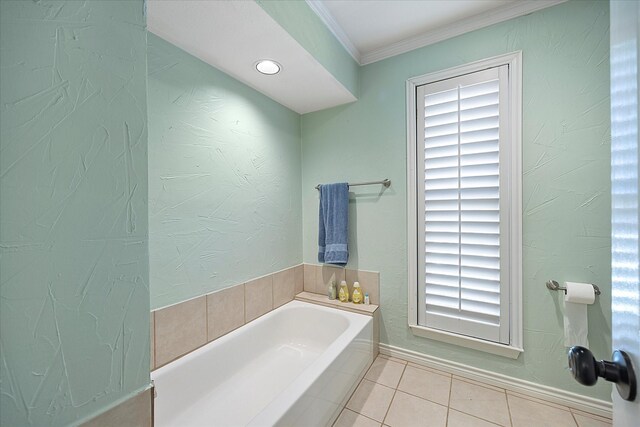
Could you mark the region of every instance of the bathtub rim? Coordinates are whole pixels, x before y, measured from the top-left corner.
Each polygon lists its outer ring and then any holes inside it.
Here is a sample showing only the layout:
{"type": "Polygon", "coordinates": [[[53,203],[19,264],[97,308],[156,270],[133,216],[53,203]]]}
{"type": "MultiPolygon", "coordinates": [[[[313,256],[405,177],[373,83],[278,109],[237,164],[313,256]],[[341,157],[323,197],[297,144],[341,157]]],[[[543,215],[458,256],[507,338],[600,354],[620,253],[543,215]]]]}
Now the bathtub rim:
{"type": "MultiPolygon", "coordinates": [[[[181,369],[195,359],[201,357],[206,357],[207,353],[223,346],[228,342],[245,333],[247,328],[255,327],[291,309],[301,308],[314,310],[345,318],[348,323],[347,327],[332,341],[323,350],[319,357],[315,360],[284,388],[273,397],[272,401],[258,412],[248,421],[247,426],[254,425],[276,424],[321,375],[360,334],[369,326],[367,340],[370,352],[369,363],[373,360],[373,328],[374,317],[368,314],[358,313],[299,300],[293,300],[246,324],[158,368],[151,372],[152,382],[172,371],[181,369]]],[[[163,390],[158,390],[156,385],[156,391],[161,394],[163,390]]],[[[368,367],[360,374],[360,379],[368,367]]],[[[156,402],[154,398],[154,407],[156,402]]]]}

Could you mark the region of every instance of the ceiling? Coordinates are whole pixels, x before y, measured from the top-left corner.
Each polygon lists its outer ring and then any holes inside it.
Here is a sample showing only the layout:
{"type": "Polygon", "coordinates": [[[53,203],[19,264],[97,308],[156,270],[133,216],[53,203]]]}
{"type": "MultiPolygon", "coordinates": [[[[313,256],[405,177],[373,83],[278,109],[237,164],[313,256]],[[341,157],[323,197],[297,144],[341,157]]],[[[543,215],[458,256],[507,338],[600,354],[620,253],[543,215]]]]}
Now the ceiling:
{"type": "Polygon", "coordinates": [[[361,65],[370,63],[490,25],[560,3],[566,0],[306,0],[308,4],[331,30],[344,46],[361,65]]]}
{"type": "MultiPolygon", "coordinates": [[[[355,97],[287,32],[254,1],[234,0],[149,0],[147,7],[147,26],[151,32],[262,93],[294,111],[302,114],[356,101],[355,97]],[[255,62],[263,58],[276,59],[284,68],[275,76],[265,76],[255,70],[255,62]]],[[[364,65],[474,30],[560,3],[566,0],[306,0],[307,3],[333,33],[359,64],[364,65]]]]}
{"type": "Polygon", "coordinates": [[[497,8],[514,2],[516,0],[487,0],[483,1],[465,0],[453,1],[449,0],[413,1],[409,0],[387,1],[373,1],[367,2],[346,0],[342,1],[320,0],[315,3],[322,3],[361,54],[382,48],[392,44],[456,22],[497,8]]]}
{"type": "Polygon", "coordinates": [[[355,97],[345,88],[310,54],[296,41],[254,1],[169,0],[149,0],[147,7],[147,24],[148,30],[194,56],[235,78],[294,111],[302,114],[356,101],[355,97]],[[282,65],[282,71],[276,75],[269,76],[258,73],[254,66],[259,59],[274,59],[282,65]]]}

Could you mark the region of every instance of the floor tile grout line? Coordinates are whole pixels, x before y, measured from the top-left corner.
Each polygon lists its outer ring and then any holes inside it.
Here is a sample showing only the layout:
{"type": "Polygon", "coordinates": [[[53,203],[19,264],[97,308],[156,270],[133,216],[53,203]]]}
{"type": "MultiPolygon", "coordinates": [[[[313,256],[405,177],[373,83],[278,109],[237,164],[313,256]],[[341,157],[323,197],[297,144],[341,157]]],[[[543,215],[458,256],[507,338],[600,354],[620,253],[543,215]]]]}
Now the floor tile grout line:
{"type": "MultiPolygon", "coordinates": [[[[343,408],[338,417],[339,419],[340,414],[346,409],[350,410],[355,413],[359,415],[363,415],[359,413],[348,408],[347,407],[347,406],[349,402],[360,386],[365,379],[366,375],[373,365],[378,356],[376,356],[369,367],[368,367],[363,376],[359,381],[357,385],[349,396],[343,408]]],[[[338,420],[336,418],[336,420],[333,424],[338,420]]]]}
{"type": "Polygon", "coordinates": [[[512,427],[513,425],[513,420],[510,407],[508,393],[507,395],[506,388],[504,392],[505,394],[505,401],[506,401],[509,418],[509,422],[512,427]]]}
{"type": "Polygon", "coordinates": [[[453,385],[453,376],[450,377],[449,386],[449,390],[447,402],[447,416],[445,426],[448,426],[449,416],[449,414],[451,410],[451,405],[450,407],[451,402],[451,398],[453,385]]]}
{"type": "Polygon", "coordinates": [[[398,380],[398,382],[395,388],[397,390],[404,375],[406,371],[407,365],[405,364],[402,371],[400,376],[398,380]]]}
{"type": "MultiPolygon", "coordinates": [[[[498,389],[504,391],[509,395],[543,405],[547,405],[553,408],[569,412],[573,415],[577,413],[574,411],[579,411],[578,415],[583,415],[589,418],[606,423],[611,423],[611,418],[597,414],[561,405],[554,402],[539,398],[535,398],[514,390],[511,390],[459,375],[428,366],[419,364],[411,361],[406,361],[406,366],[410,366],[444,376],[449,376],[451,380],[456,379],[465,383],[479,386],[489,390],[498,391],[498,389]]],[[[389,361],[391,357],[400,360],[404,359],[394,356],[384,355],[389,361]]],[[[437,403],[427,399],[421,398],[430,402],[437,403]]],[[[475,416],[465,412],[459,411],[468,415],[475,416]]],[[[415,395],[402,391],[408,394],[415,395]]]]}
{"type": "MultiPolygon", "coordinates": [[[[448,410],[449,410],[449,406],[421,397],[405,391],[404,390],[396,389],[394,395],[394,399],[397,392],[399,392],[426,402],[439,406],[448,410]]],[[[481,419],[481,420],[485,421],[485,420],[476,416],[474,416],[470,414],[465,414],[471,416],[475,418],[481,419]]],[[[389,410],[391,406],[390,404],[389,408],[389,410]]],[[[458,411],[461,412],[463,411],[458,411]]],[[[386,415],[385,418],[386,420],[386,415]]]]}
{"type": "Polygon", "coordinates": [[[389,412],[394,400],[397,393],[397,389],[395,389],[392,398],[386,411],[382,421],[381,424],[384,425],[387,418],[389,412]]]}
{"type": "Polygon", "coordinates": [[[495,422],[484,419],[475,415],[464,412],[458,409],[453,408],[449,408],[451,412],[452,411],[455,411],[470,417],[496,426],[503,427],[505,427],[495,422]]]}
{"type": "Polygon", "coordinates": [[[398,384],[394,387],[391,386],[386,384],[380,383],[378,381],[367,378],[367,375],[373,366],[373,363],[375,363],[375,359],[367,371],[362,378],[364,380],[370,381],[371,382],[391,389],[396,390],[398,389],[398,385],[400,385],[400,381],[402,380],[402,375],[404,375],[404,372],[407,366],[408,365],[403,365],[402,372],[400,375],[400,379],[398,379],[398,384]]]}
{"type": "Polygon", "coordinates": [[[576,426],[579,426],[579,424],[576,418],[575,419],[575,414],[572,412],[570,412],[573,420],[576,426]]]}
{"type": "MultiPolygon", "coordinates": [[[[479,416],[475,414],[471,414],[462,409],[456,408],[451,408],[463,413],[488,422],[492,423],[497,424],[490,420],[479,416]]],[[[456,379],[467,384],[474,385],[481,387],[485,389],[493,391],[497,393],[501,392],[492,388],[485,387],[475,382],[469,382],[459,378],[454,379],[456,379]]],[[[507,399],[506,389],[498,388],[504,393],[508,411],[509,415],[509,420],[511,426],[512,424],[511,415],[508,403],[508,397],[507,399]]],[[[451,387],[453,389],[453,382],[454,378],[452,378],[451,387]]],[[[451,400],[448,404],[451,405],[451,400]]]]}
{"type": "Polygon", "coordinates": [[[585,417],[596,420],[597,421],[607,422],[611,424],[613,420],[610,418],[596,414],[591,413],[580,410],[575,409],[573,408],[569,408],[570,412],[575,415],[585,416],[585,417]]]}
{"type": "MultiPolygon", "coordinates": [[[[470,414],[472,413],[465,412],[465,410],[457,408],[450,408],[456,411],[460,412],[466,415],[468,415],[486,422],[497,425],[502,425],[500,424],[499,424],[494,421],[484,418],[481,417],[475,414],[470,414]]],[[[511,424],[511,418],[509,421],[510,421],[511,424]]]]}
{"type": "Polygon", "coordinates": [[[394,390],[398,389],[381,383],[379,383],[375,381],[363,377],[362,381],[361,382],[366,380],[367,381],[377,385],[384,386],[382,387],[388,388],[394,390]]]}
{"type": "Polygon", "coordinates": [[[427,398],[418,395],[405,390],[399,389],[399,386],[402,380],[402,378],[406,372],[406,368],[402,374],[396,390],[428,402],[447,408],[449,407],[449,403],[451,394],[451,380],[450,378],[449,385],[449,392],[447,402],[447,404],[443,404],[427,398]]]}
{"type": "Polygon", "coordinates": [[[380,353],[377,357],[379,357],[383,359],[388,360],[406,365],[409,363],[408,361],[392,356],[385,355],[380,353]]]}
{"type": "Polygon", "coordinates": [[[553,402],[538,398],[531,397],[521,393],[510,390],[506,390],[507,396],[511,395],[513,397],[519,398],[525,400],[543,405],[552,407],[553,408],[566,411],[571,412],[571,408],[553,402]]]}
{"type": "Polygon", "coordinates": [[[452,409],[448,406],[447,405],[447,410],[445,420],[445,427],[448,426],[449,414],[451,410],[452,409]]]}
{"type": "Polygon", "coordinates": [[[412,362],[407,362],[407,366],[408,366],[430,372],[444,376],[453,377],[452,373],[428,366],[422,365],[412,362]]]}
{"type": "Polygon", "coordinates": [[[378,423],[382,424],[383,423],[370,417],[366,415],[358,413],[354,411],[351,412],[355,412],[356,414],[371,420],[377,423],[378,423]]]}
{"type": "Polygon", "coordinates": [[[358,383],[354,389],[346,400],[345,407],[344,405],[343,409],[347,408],[347,405],[359,387],[362,382],[364,378],[364,376],[358,383]]]}
{"type": "Polygon", "coordinates": [[[382,423],[384,425],[391,407],[393,404],[393,402],[398,391],[397,387],[398,387],[406,370],[406,363],[404,366],[401,374],[393,394],[392,398],[383,418],[382,423]]]}
{"type": "Polygon", "coordinates": [[[443,371],[439,371],[434,369],[418,367],[416,366],[407,364],[406,366],[409,367],[431,373],[437,375],[443,376],[448,378],[451,379],[453,378],[452,374],[443,371]]]}
{"type": "MultiPolygon", "coordinates": [[[[340,414],[345,410],[347,410],[356,414],[356,415],[364,417],[373,421],[377,423],[382,423],[379,421],[374,419],[369,416],[362,414],[351,409],[344,407],[340,414]]],[[[336,421],[334,422],[334,426],[337,421],[337,418],[336,421]]]]}
{"type": "MultiPolygon", "coordinates": [[[[443,404],[427,398],[418,395],[405,390],[398,389],[403,376],[406,372],[406,366],[400,377],[400,379],[396,388],[391,387],[385,384],[380,383],[367,378],[363,378],[363,379],[378,385],[398,391],[402,392],[413,397],[441,406],[448,408],[448,404],[443,404]]],[[[450,399],[451,385],[451,380],[449,383],[449,396],[448,400],[450,399]]]]}
{"type": "Polygon", "coordinates": [[[398,391],[408,395],[425,401],[431,403],[447,408],[448,407],[448,403],[447,405],[428,399],[409,392],[398,388],[399,389],[395,389],[398,391]]]}
{"type": "Polygon", "coordinates": [[[456,376],[454,379],[452,375],[452,380],[455,379],[464,382],[468,384],[474,385],[498,392],[503,390],[506,394],[506,389],[504,388],[495,386],[478,381],[469,379],[464,377],[456,376]]]}
{"type": "MultiPolygon", "coordinates": [[[[404,363],[400,359],[396,360],[392,360],[388,357],[381,357],[378,355],[376,359],[381,358],[395,363],[404,365],[402,372],[395,388],[391,386],[363,377],[359,384],[366,380],[375,384],[394,390],[393,395],[382,422],[382,425],[386,425],[386,421],[397,394],[400,391],[415,398],[447,408],[445,423],[448,424],[450,414],[452,410],[482,421],[495,425],[501,425],[495,422],[467,412],[463,409],[459,409],[451,407],[451,398],[454,379],[467,384],[474,385],[489,390],[504,394],[509,417],[509,425],[513,427],[513,417],[509,400],[509,396],[521,399],[533,403],[564,411],[570,413],[576,426],[580,426],[576,418],[576,413],[573,408],[567,407],[541,399],[528,396],[517,391],[509,390],[480,381],[452,374],[445,371],[441,371],[429,367],[411,364],[408,361],[404,363]],[[448,402],[446,406],[442,404],[418,395],[399,389],[400,384],[406,372],[408,366],[419,369],[425,368],[424,371],[434,374],[450,378],[448,402]]],[[[585,411],[579,411],[579,415],[598,421],[605,423],[611,423],[611,419],[597,414],[593,414],[585,411]]],[[[351,411],[366,418],[379,423],[379,421],[348,408],[344,407],[351,411]]]]}
{"type": "MultiPolygon", "coordinates": [[[[576,418],[576,414],[572,408],[563,406],[552,402],[547,402],[542,399],[534,400],[523,394],[510,392],[507,389],[507,396],[511,395],[511,397],[517,398],[540,405],[547,406],[554,409],[563,411],[567,412],[571,415],[574,420],[575,425],[579,427],[580,425],[576,418]]],[[[602,422],[612,424],[611,420],[604,417],[598,418],[597,419],[598,415],[582,411],[585,415],[584,416],[593,420],[602,422]]],[[[508,396],[507,399],[508,402],[508,396]]]]}
{"type": "MultiPolygon", "coordinates": [[[[385,386],[385,387],[394,388],[388,385],[379,382],[374,379],[370,379],[366,377],[370,371],[377,360],[378,360],[379,356],[377,356],[374,360],[373,362],[366,372],[363,378],[363,379],[367,379],[369,381],[385,386]]],[[[403,366],[402,371],[400,377],[401,378],[404,373],[405,370],[407,365],[399,362],[395,362],[388,359],[384,359],[389,361],[403,366]]],[[[400,380],[399,378],[398,383],[399,385],[400,380]]],[[[397,384],[396,386],[395,388],[397,388],[397,384]]]]}
{"type": "MultiPolygon", "coordinates": [[[[409,365],[405,365],[405,367],[402,372],[398,381],[398,385],[393,389],[404,393],[412,396],[441,406],[448,407],[448,401],[446,405],[410,392],[408,391],[399,389],[400,384],[404,375],[406,372],[406,367],[409,365]]],[[[388,388],[394,388],[384,384],[380,383],[371,379],[363,378],[376,384],[384,386],[388,388]]],[[[449,397],[450,399],[451,382],[450,380],[449,385],[449,397]]]]}

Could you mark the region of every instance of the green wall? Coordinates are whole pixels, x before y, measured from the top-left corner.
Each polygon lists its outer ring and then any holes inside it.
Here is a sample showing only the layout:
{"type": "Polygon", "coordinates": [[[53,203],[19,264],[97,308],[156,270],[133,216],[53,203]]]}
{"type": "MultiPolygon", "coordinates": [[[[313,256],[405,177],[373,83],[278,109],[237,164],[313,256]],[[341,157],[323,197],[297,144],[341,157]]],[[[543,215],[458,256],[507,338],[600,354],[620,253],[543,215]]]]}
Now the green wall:
{"type": "Polygon", "coordinates": [[[301,263],[302,248],[301,221],[301,183],[300,116],[254,90],[156,36],[148,34],[149,191],[149,210],[151,306],[157,308],[198,296],[301,263]]]}
{"type": "Polygon", "coordinates": [[[255,0],[265,11],[348,90],[357,98],[359,94],[359,65],[350,55],[321,20],[311,9],[304,0],[255,0]]]}
{"type": "Polygon", "coordinates": [[[147,221],[146,35],[142,1],[1,1],[0,6],[0,422],[1,426],[40,426],[77,424],[149,386],[149,311],[147,221]]]}
{"type": "Polygon", "coordinates": [[[351,190],[350,217],[350,267],[381,271],[381,340],[385,343],[547,385],[609,400],[611,387],[603,382],[592,388],[580,386],[569,376],[564,346],[560,294],[548,291],[543,284],[548,279],[582,281],[598,284],[604,292],[589,309],[590,347],[599,358],[610,354],[610,190],[609,67],[608,2],[573,1],[362,67],[360,79],[360,99],[356,103],[302,116],[303,186],[303,249],[305,262],[316,263],[318,194],[312,187],[321,182],[364,181],[391,178],[392,186],[380,195],[380,187],[356,187],[351,190]],[[412,77],[517,50],[523,51],[523,136],[524,352],[517,361],[413,336],[407,325],[406,150],[406,108],[405,81],[412,77]]]}

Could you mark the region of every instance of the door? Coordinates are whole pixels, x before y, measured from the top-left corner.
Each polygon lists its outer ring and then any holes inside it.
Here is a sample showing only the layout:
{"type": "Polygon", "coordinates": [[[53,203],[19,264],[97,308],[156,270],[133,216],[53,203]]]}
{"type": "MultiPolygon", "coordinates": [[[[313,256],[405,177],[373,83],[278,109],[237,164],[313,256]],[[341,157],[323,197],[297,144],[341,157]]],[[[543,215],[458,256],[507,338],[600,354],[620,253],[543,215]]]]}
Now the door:
{"type": "MultiPolygon", "coordinates": [[[[638,153],[638,60],[640,9],[640,2],[614,0],[610,2],[611,90],[612,174],[612,348],[627,351],[637,374],[640,370],[640,282],[639,259],[639,178],[640,173],[638,153]]],[[[637,425],[640,418],[640,397],[633,402],[624,401],[613,387],[614,426],[620,427],[637,425]]]]}

